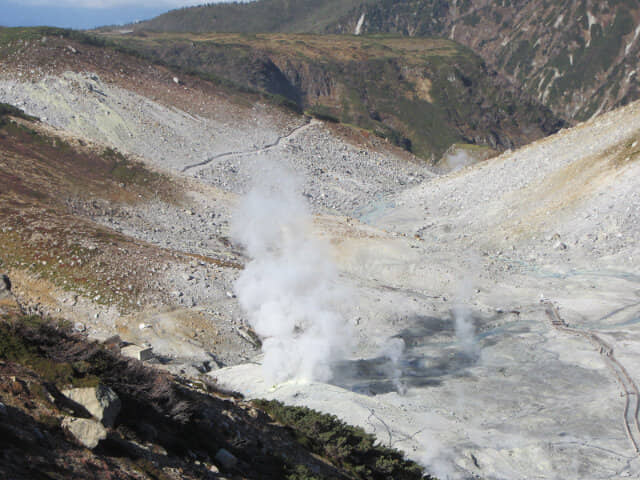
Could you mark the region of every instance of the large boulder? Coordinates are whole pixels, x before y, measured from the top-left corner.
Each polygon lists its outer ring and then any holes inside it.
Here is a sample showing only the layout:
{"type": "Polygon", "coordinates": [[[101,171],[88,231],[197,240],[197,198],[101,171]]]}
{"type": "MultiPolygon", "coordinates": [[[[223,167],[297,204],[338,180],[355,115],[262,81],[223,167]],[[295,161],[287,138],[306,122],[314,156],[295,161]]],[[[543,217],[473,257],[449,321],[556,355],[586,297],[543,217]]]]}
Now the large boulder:
{"type": "Polygon", "coordinates": [[[154,356],[152,348],[148,347],[141,347],[137,345],[131,345],[123,346],[120,351],[122,355],[131,358],[142,361],[146,361],[152,359],[154,356]]]}
{"type": "Polygon", "coordinates": [[[77,441],[87,448],[92,449],[96,447],[100,441],[107,438],[107,432],[104,426],[95,420],[69,417],[66,417],[62,422],[62,427],[71,433],[77,441]]]}
{"type": "Polygon", "coordinates": [[[62,394],[71,400],[83,406],[86,410],[106,427],[112,427],[121,407],[121,402],[116,393],[109,387],[102,385],[96,387],[84,388],[76,388],[62,391],[62,394]]]}

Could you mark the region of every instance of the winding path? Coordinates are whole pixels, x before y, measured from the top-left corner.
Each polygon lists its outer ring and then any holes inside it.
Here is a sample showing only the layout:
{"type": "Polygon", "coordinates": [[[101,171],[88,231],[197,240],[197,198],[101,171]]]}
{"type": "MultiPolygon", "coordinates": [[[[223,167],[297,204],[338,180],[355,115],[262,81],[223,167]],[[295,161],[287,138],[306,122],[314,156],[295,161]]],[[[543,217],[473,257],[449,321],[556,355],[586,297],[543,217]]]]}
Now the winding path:
{"type": "Polygon", "coordinates": [[[314,125],[321,123],[319,120],[311,119],[304,124],[295,128],[285,135],[278,136],[276,140],[259,148],[250,150],[236,151],[224,152],[213,156],[201,162],[185,166],[180,172],[184,173],[195,168],[205,166],[216,160],[224,157],[237,155],[258,154],[269,150],[280,145],[282,141],[289,138],[314,125]]]}
{"type": "Polygon", "coordinates": [[[543,303],[545,308],[545,312],[551,321],[552,326],[557,330],[580,336],[588,340],[597,348],[605,363],[611,370],[624,391],[624,395],[626,400],[623,419],[626,433],[636,453],[640,455],[640,425],[638,419],[638,415],[640,408],[640,393],[637,386],[624,367],[614,356],[613,348],[606,342],[595,334],[587,330],[581,330],[570,328],[560,316],[556,306],[547,301],[543,303]]]}

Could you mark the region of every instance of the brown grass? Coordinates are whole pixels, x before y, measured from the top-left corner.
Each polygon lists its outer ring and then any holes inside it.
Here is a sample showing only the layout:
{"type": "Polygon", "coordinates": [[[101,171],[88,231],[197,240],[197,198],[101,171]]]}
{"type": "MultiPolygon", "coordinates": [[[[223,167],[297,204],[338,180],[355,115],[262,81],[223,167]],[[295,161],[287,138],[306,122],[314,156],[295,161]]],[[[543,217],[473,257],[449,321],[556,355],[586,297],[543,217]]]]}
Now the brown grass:
{"type": "MultiPolygon", "coordinates": [[[[132,239],[91,222],[77,207],[101,199],[108,205],[131,204],[154,199],[177,203],[181,201],[181,195],[168,177],[148,170],[143,165],[112,150],[70,143],[70,139],[52,135],[45,127],[28,122],[20,124],[13,122],[0,129],[0,181],[3,187],[0,193],[0,264],[6,269],[24,272],[33,279],[44,281],[64,290],[73,291],[104,305],[116,305],[124,311],[135,309],[146,291],[153,268],[171,257],[166,251],[132,239]]],[[[48,301],[45,295],[37,295],[48,301]]]]}
{"type": "MultiPolygon", "coordinates": [[[[229,46],[238,45],[248,46],[258,50],[268,50],[277,53],[300,55],[314,60],[330,59],[342,62],[349,61],[360,61],[381,58],[402,57],[417,64],[432,56],[451,56],[459,54],[459,46],[453,42],[445,39],[439,39],[412,37],[399,37],[383,35],[357,37],[340,35],[282,34],[261,34],[251,35],[231,33],[183,34],[177,33],[149,33],[143,40],[147,43],[159,43],[179,41],[208,42],[229,46]]],[[[127,43],[130,37],[110,35],[110,38],[127,43]]]]}

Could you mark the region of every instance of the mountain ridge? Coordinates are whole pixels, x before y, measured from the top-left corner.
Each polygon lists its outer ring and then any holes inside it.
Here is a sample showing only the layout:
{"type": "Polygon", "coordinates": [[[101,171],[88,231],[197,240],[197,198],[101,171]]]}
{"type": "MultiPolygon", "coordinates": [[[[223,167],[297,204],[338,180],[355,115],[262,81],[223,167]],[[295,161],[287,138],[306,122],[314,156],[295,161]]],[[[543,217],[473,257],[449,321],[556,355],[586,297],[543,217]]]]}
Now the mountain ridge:
{"type": "Polygon", "coordinates": [[[409,36],[446,37],[462,43],[480,55],[491,68],[498,71],[565,120],[582,121],[598,113],[610,110],[640,98],[639,80],[634,72],[639,68],[640,5],[627,1],[611,1],[569,0],[551,3],[541,1],[431,0],[425,2],[413,0],[376,0],[348,3],[352,8],[346,13],[347,6],[333,10],[324,22],[314,21],[327,2],[308,0],[289,2],[282,0],[261,0],[250,5],[238,4],[231,7],[211,6],[168,13],[134,27],[141,30],[178,31],[308,32],[349,34],[396,33],[409,36]],[[297,20],[286,16],[279,22],[264,20],[288,8],[298,14],[297,20]]]}
{"type": "MultiPolygon", "coordinates": [[[[585,477],[638,476],[635,424],[607,358],[612,352],[637,385],[639,330],[638,317],[640,202],[640,101],[476,165],[440,176],[426,163],[364,129],[305,116],[266,100],[267,96],[194,75],[94,38],[89,42],[52,30],[0,31],[0,100],[14,107],[0,107],[10,118],[0,122],[0,174],[5,188],[0,191],[0,268],[10,276],[11,283],[0,281],[0,309],[4,304],[2,285],[16,293],[25,311],[68,319],[64,326],[95,340],[88,353],[119,344],[114,334],[152,357],[146,361],[205,385],[214,378],[228,389],[331,413],[378,436],[378,442],[399,448],[440,478],[529,478],[533,475],[577,480],[585,477]],[[349,357],[336,362],[330,383],[288,381],[274,386],[265,376],[256,324],[242,305],[251,298],[234,289],[243,267],[254,261],[233,236],[236,207],[269,162],[290,171],[301,180],[289,203],[313,213],[303,230],[327,245],[320,262],[301,255],[264,279],[276,299],[303,296],[318,285],[318,274],[335,261],[337,296],[323,294],[322,304],[339,304],[355,341],[349,357]],[[15,106],[42,121],[35,122],[16,111],[15,106]],[[591,334],[607,344],[590,342],[591,334]],[[560,314],[549,318],[549,307],[560,314]]],[[[70,440],[57,424],[59,414],[40,393],[43,378],[28,371],[29,365],[2,357],[0,416],[23,434],[21,448],[40,444],[38,430],[53,443],[70,440]]],[[[153,464],[141,465],[156,478],[178,480],[182,470],[200,479],[219,447],[250,461],[264,455],[251,433],[236,430],[232,417],[254,421],[230,406],[213,412],[214,428],[230,425],[229,436],[173,435],[161,421],[158,435],[193,451],[175,463],[152,443],[153,464]]],[[[66,350],[53,334],[41,334],[65,360],[62,364],[32,357],[36,366],[51,365],[49,373],[81,376],[94,367],[78,343],[66,350]]],[[[276,249],[291,237],[267,195],[249,221],[277,227],[276,249]]],[[[146,382],[124,385],[123,369],[102,363],[111,377],[100,379],[132,406],[131,392],[146,382]]],[[[313,47],[312,38],[248,36],[245,42],[298,40],[314,61],[326,55],[313,47]]],[[[298,409],[279,411],[278,404],[261,403],[274,413],[265,422],[307,421],[298,409]]],[[[329,443],[317,432],[293,440],[316,448],[320,442],[340,454],[350,442],[329,443]]],[[[126,416],[122,440],[140,442],[130,433],[139,417],[135,409],[126,416]]],[[[189,410],[169,401],[161,411],[188,421],[189,410]]],[[[2,323],[4,345],[21,347],[21,339],[2,323]]],[[[76,447],[63,461],[90,460],[92,453],[76,447]]],[[[130,443],[110,443],[117,460],[132,451],[130,443]]],[[[386,66],[389,43],[379,42],[380,65],[386,66]]],[[[9,465],[28,468],[17,448],[9,465]]],[[[287,181],[279,174],[270,193],[284,188],[287,181]]],[[[26,326],[41,319],[17,318],[26,326]]],[[[151,414],[145,402],[138,411],[151,414]]],[[[420,94],[432,94],[426,83],[420,94]]]]}

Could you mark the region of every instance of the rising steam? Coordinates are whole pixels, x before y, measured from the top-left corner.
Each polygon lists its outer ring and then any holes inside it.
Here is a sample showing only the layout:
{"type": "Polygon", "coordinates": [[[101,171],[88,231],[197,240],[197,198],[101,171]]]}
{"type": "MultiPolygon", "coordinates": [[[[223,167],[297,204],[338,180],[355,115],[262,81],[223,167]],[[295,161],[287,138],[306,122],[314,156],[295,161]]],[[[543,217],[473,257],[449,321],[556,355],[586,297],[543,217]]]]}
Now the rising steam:
{"type": "Polygon", "coordinates": [[[340,285],[337,271],[331,260],[328,245],[310,234],[311,216],[303,199],[297,178],[278,165],[263,163],[255,177],[254,187],[241,202],[234,218],[232,233],[234,240],[242,244],[251,258],[234,286],[241,306],[245,312],[252,327],[263,340],[263,370],[267,381],[279,383],[291,379],[326,381],[331,377],[331,364],[343,358],[349,345],[350,334],[338,307],[346,303],[347,297],[344,287],[340,285]]]}
{"type": "Polygon", "coordinates": [[[474,358],[478,356],[479,352],[479,347],[477,343],[475,328],[470,307],[473,283],[470,277],[466,277],[458,287],[458,291],[455,297],[452,311],[454,320],[454,325],[456,337],[462,351],[466,355],[470,358],[474,358]]]}
{"type": "Polygon", "coordinates": [[[387,376],[392,382],[397,392],[403,396],[406,392],[406,387],[402,380],[402,376],[403,372],[401,363],[403,359],[405,351],[405,343],[403,339],[395,337],[388,340],[382,347],[379,353],[380,356],[388,359],[388,363],[384,367],[384,371],[387,376]]]}

